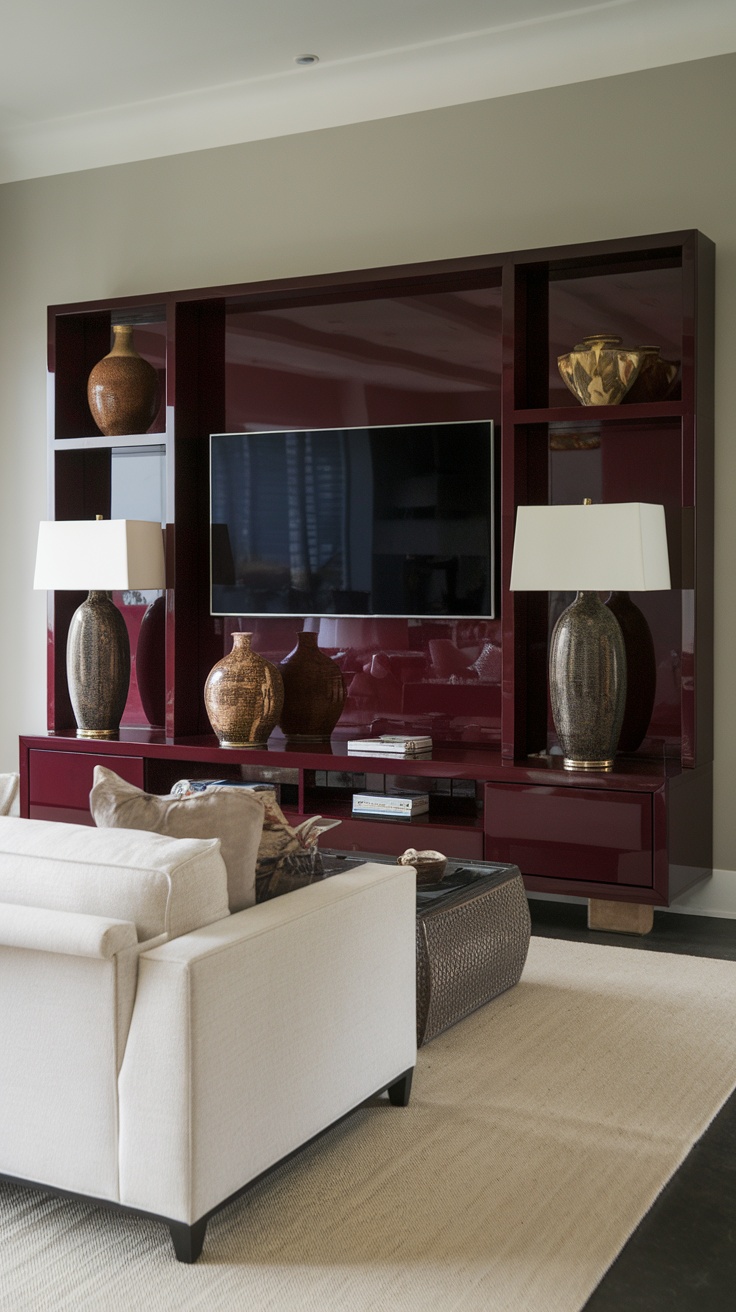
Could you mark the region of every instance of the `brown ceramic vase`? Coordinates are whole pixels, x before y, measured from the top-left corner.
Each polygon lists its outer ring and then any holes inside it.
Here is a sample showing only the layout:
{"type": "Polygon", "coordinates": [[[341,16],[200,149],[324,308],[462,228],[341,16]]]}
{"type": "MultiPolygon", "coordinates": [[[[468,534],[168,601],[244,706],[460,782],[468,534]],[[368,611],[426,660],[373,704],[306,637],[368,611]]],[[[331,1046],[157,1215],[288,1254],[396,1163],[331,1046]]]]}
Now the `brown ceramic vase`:
{"type": "Polygon", "coordinates": [[[113,327],[114,343],[111,352],[96,364],[89,375],[87,391],[89,407],[94,421],[104,436],[117,436],[146,432],[155,418],[158,407],[158,379],[156,371],[151,364],[140,356],[133,344],[133,330],[131,326],[117,325],[113,327]]]}
{"type": "Polygon", "coordinates": [[[298,634],[297,645],[280,664],[284,687],[284,704],[279,723],[287,739],[300,742],[323,741],[329,738],[339,719],[345,702],[345,687],[342,672],[337,664],[319,649],[316,632],[305,632],[298,634]]]}
{"type": "Polygon", "coordinates": [[[263,747],[277,723],[282,710],[284,695],[283,682],[279,668],[251,649],[251,633],[235,632],[233,636],[233,650],[215,665],[208,675],[205,685],[204,696],[207,714],[222,747],[263,747]]]}

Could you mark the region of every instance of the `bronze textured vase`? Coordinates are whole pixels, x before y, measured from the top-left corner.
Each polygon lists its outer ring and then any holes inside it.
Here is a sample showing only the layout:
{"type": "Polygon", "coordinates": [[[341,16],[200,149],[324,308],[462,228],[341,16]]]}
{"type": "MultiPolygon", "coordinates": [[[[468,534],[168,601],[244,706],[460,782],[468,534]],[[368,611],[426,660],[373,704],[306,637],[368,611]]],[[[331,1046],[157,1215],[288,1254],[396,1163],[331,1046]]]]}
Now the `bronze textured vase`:
{"type": "Polygon", "coordinates": [[[70,697],[77,725],[77,737],[111,738],[117,735],[128,694],[130,678],[130,644],[123,616],[105,591],[92,590],[86,600],[75,612],[70,623],[67,642],[67,676],[70,697]]]}
{"type": "Polygon", "coordinates": [[[216,664],[210,672],[205,683],[204,698],[208,716],[221,745],[225,747],[255,747],[264,746],[277,723],[283,706],[284,694],[282,677],[279,668],[251,649],[252,633],[236,632],[233,636],[233,650],[216,664]]]}
{"type": "Polygon", "coordinates": [[[89,407],[94,420],[103,435],[110,436],[145,433],[153,422],[158,408],[158,377],[154,367],[138,353],[133,344],[133,330],[131,326],[117,325],[113,327],[114,343],[111,352],[96,364],[89,375],[87,391],[89,407]]]}
{"type": "Polygon", "coordinates": [[[643,358],[641,351],[622,348],[622,338],[612,334],[599,334],[587,337],[568,354],[558,357],[558,369],[565,384],[584,406],[619,404],[637,379],[643,358]]]}
{"type": "Polygon", "coordinates": [[[284,688],[284,702],[279,724],[289,741],[322,741],[329,738],[338,721],[345,702],[345,687],[342,672],[337,664],[319,649],[316,633],[303,631],[298,636],[297,645],[280,664],[284,688]]]}
{"type": "Polygon", "coordinates": [[[615,616],[600,600],[597,592],[579,592],[577,598],[560,616],[553,631],[550,651],[549,676],[553,719],[563,753],[563,767],[572,770],[608,770],[612,768],[620,736],[626,697],[626,660],[623,636],[615,616]]]}
{"type": "Polygon", "coordinates": [[[633,752],[637,750],[645,737],[651,720],[656,690],[656,660],[653,640],[650,628],[641,610],[630,598],[628,592],[614,591],[605,603],[619,623],[623,636],[627,667],[627,687],[624,713],[618,747],[620,752],[633,752]]]}

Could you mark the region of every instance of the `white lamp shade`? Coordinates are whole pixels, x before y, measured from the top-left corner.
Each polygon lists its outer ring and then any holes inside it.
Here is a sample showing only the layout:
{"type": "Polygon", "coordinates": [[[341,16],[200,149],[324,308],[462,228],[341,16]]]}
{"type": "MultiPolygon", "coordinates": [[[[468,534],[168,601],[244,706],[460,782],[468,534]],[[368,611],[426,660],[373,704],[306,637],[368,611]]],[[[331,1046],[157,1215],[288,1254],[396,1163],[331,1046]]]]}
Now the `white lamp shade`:
{"type": "Polygon", "coordinates": [[[601,505],[522,506],[518,507],[510,586],[512,591],[640,591],[670,589],[670,580],[664,510],[664,506],[644,503],[614,503],[601,505]]]}
{"type": "Polygon", "coordinates": [[[165,567],[161,524],[155,522],[127,520],[85,520],[81,521],[45,521],[40,523],[34,582],[34,589],[57,590],[102,590],[165,589],[165,567]]]}

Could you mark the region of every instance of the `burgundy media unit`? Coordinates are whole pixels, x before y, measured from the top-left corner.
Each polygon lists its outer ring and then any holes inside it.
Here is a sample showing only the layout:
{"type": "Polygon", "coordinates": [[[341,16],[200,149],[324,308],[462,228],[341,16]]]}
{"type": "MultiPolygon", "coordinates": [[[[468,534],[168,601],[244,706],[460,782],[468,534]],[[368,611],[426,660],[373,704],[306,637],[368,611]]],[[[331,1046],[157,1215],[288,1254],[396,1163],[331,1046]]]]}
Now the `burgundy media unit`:
{"type": "MultiPolygon", "coordinates": [[[[49,734],[20,739],[21,803],[23,815],[89,822],[88,797],[94,763],[100,761],[149,791],[164,792],[181,776],[274,778],[287,813],[337,816],[334,845],[393,853],[410,846],[440,848],[450,856],[515,862],[530,889],[633,904],[665,905],[711,873],[712,750],[714,249],[700,233],[690,231],[576,246],[52,308],[49,315],[51,513],[62,519],[115,515],[150,518],[150,486],[160,479],[169,581],[160,633],[160,668],[144,672],[157,684],[161,726],[148,725],[134,677],[119,741],[77,740],[66,686],[65,649],[68,622],[82,595],[58,594],[49,601],[49,734]],[[331,745],[292,747],[275,734],[265,750],[220,749],[206,719],[202,691],[207,673],[240,627],[253,630],[255,647],[274,661],[289,653],[303,620],[261,617],[249,622],[212,617],[209,612],[208,435],[212,432],[454,421],[491,418],[499,445],[500,608],[493,619],[410,621],[398,619],[313,620],[322,645],[342,664],[348,700],[331,745]],[[649,733],[635,755],[619,757],[611,774],[562,771],[548,705],[546,665],[550,627],[567,598],[507,591],[517,505],[577,501],[651,500],[665,505],[673,590],[636,597],[654,637],[658,689],[649,733]],[[666,358],[681,360],[679,391],[663,402],[579,407],[559,379],[555,358],[594,331],[617,331],[629,346],[656,344],[666,358]],[[159,369],[162,406],[150,432],[108,439],[97,434],[86,403],[87,373],[108,349],[114,322],[133,323],[137,349],[159,369]],[[427,786],[430,815],[410,822],[351,817],[350,792],[385,785],[427,786]],[[429,761],[380,761],[346,755],[346,738],[409,731],[431,732],[435,746],[429,761]]],[[[148,597],[118,595],[134,644],[148,597]]]]}

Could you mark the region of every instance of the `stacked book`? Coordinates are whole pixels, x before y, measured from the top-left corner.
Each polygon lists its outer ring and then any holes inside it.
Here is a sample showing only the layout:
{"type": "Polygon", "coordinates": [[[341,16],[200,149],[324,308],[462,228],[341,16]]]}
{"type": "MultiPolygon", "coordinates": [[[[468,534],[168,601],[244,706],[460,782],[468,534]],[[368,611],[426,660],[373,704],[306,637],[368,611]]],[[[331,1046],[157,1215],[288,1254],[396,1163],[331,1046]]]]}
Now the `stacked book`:
{"type": "Polygon", "coordinates": [[[421,735],[382,735],[374,738],[353,740],[347,740],[347,755],[376,756],[404,759],[417,759],[429,757],[432,747],[432,737],[421,735]]]}
{"type": "Polygon", "coordinates": [[[409,818],[429,811],[429,795],[425,793],[400,794],[354,793],[352,800],[352,815],[369,815],[400,818],[409,818]]]}

